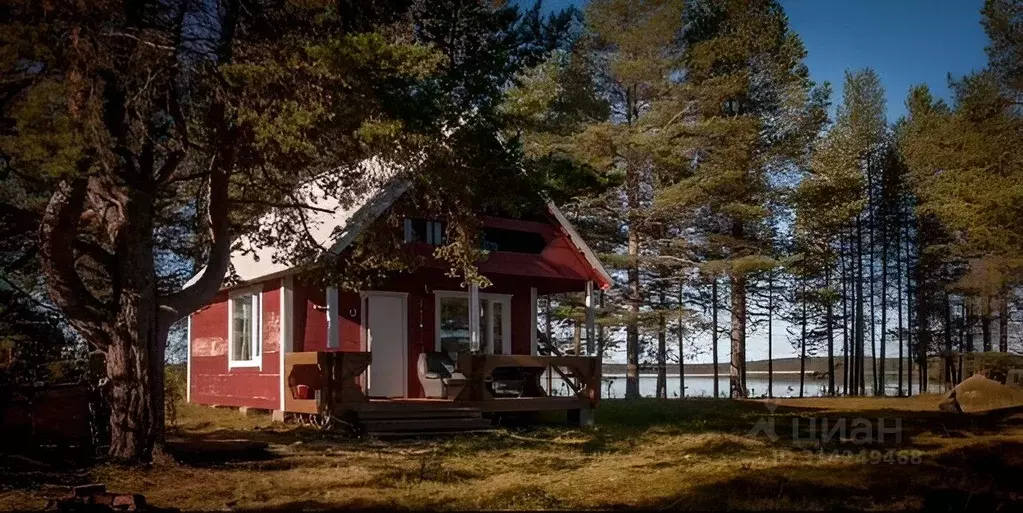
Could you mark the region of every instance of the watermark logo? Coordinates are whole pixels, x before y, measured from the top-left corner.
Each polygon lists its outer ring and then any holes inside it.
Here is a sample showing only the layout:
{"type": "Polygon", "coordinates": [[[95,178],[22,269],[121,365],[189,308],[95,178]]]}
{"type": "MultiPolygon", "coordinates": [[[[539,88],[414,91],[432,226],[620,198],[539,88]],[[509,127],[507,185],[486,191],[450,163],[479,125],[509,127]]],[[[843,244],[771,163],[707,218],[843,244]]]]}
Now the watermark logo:
{"type": "MultiPolygon", "coordinates": [[[[920,451],[897,448],[903,444],[902,417],[881,417],[873,418],[860,416],[850,417],[837,416],[817,417],[784,416],[777,414],[778,403],[763,403],[768,413],[759,417],[747,433],[749,437],[766,438],[775,443],[786,438],[797,449],[803,449],[802,454],[831,458],[855,458],[863,463],[915,464],[920,462],[920,451]]],[[[800,451],[778,451],[775,456],[782,458],[794,457],[800,451]]]]}

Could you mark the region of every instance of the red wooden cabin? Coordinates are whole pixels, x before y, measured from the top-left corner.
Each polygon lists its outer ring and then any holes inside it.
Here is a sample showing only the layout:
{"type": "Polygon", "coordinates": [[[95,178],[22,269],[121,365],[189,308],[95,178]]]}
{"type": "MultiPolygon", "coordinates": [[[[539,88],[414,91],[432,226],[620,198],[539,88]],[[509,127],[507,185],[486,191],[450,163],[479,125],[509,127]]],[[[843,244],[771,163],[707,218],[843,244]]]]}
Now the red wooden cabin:
{"type": "MultiPolygon", "coordinates": [[[[188,317],[188,401],[199,404],[272,409],[276,414],[366,411],[390,408],[400,417],[400,405],[458,406],[483,412],[565,410],[588,418],[599,397],[600,362],[594,357],[557,355],[538,349],[537,296],[554,293],[586,292],[591,306],[593,286],[608,288],[612,280],[556,206],[550,203],[531,221],[482,216],[486,258],[477,265],[493,285],[484,289],[462,288],[459,280],[445,276],[446,266],[430,259],[413,272],[393,274],[373,289],[356,292],[318,286],[305,277],[301,269],[273,262],[274,248],[257,247],[254,253],[234,252],[231,263],[239,281],[223,288],[211,303],[188,317]],[[418,365],[421,353],[457,350],[456,362],[470,383],[457,397],[426,398],[418,365]],[[557,396],[529,385],[508,397],[495,392],[495,369],[517,368],[535,386],[540,372],[564,377],[572,386],[570,395],[557,396]]],[[[328,198],[317,200],[317,210],[309,215],[309,232],[330,251],[347,251],[354,238],[398,205],[406,189],[402,182],[392,182],[365,194],[352,205],[341,206],[328,198]]],[[[429,255],[444,236],[441,221],[403,217],[404,241],[418,254],[429,255]]],[[[588,315],[587,336],[593,337],[592,305],[588,315]]]]}

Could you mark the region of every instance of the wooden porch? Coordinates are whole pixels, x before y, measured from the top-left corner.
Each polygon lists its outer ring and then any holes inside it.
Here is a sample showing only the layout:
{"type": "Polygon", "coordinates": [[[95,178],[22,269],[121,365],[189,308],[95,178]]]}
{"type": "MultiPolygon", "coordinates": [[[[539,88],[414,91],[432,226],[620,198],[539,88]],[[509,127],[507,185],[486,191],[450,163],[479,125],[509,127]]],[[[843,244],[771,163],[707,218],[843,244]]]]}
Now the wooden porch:
{"type": "MultiPolygon", "coordinates": [[[[467,378],[466,386],[452,399],[424,398],[370,398],[364,394],[366,371],[371,362],[371,354],[367,352],[319,352],[286,353],[284,358],[285,388],[284,406],[287,413],[313,414],[328,418],[387,420],[390,427],[418,419],[448,419],[441,423],[448,426],[454,418],[482,419],[493,414],[553,411],[567,411],[570,422],[583,422],[597,406],[599,399],[601,365],[597,357],[461,354],[458,360],[458,368],[467,378]],[[546,374],[558,375],[569,386],[571,393],[566,396],[552,396],[542,387],[542,377],[546,374]]],[[[481,428],[482,422],[474,421],[466,424],[481,428]]]]}

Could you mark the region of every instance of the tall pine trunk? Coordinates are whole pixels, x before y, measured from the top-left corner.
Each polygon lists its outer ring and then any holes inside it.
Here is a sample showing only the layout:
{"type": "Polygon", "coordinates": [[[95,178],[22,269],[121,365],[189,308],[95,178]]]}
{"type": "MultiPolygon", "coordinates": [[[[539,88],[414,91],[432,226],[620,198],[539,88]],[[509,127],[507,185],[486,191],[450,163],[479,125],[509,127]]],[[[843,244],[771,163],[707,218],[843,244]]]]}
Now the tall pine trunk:
{"type": "Polygon", "coordinates": [[[889,302],[887,294],[888,292],[888,255],[887,224],[883,215],[882,219],[881,242],[881,286],[880,305],[881,309],[880,348],[879,363],[875,367],[879,373],[878,378],[878,395],[886,395],[886,375],[887,371],[886,362],[886,354],[887,348],[886,344],[887,326],[888,319],[887,314],[889,302]]]}
{"type": "Polygon", "coordinates": [[[992,351],[991,326],[991,305],[990,307],[991,300],[989,296],[985,296],[983,299],[984,303],[982,310],[981,325],[982,323],[982,335],[983,349],[986,353],[992,351]]]}
{"type": "Polygon", "coordinates": [[[840,269],[842,285],[842,318],[843,338],[842,343],[843,365],[843,395],[848,395],[849,391],[849,366],[850,362],[849,355],[850,341],[849,330],[850,332],[848,301],[848,274],[847,255],[845,251],[845,247],[844,236],[840,234],[839,239],[839,254],[841,265],[840,269]]]}
{"type": "MultiPolygon", "coordinates": [[[[626,399],[640,398],[639,379],[639,316],[642,299],[639,269],[640,238],[638,230],[638,218],[637,211],[640,206],[641,185],[642,181],[640,171],[635,162],[628,162],[626,166],[626,190],[628,212],[627,216],[628,224],[628,268],[629,316],[626,337],[627,368],[626,379],[626,399]]],[[[637,99],[634,85],[627,88],[626,108],[627,124],[631,125],[634,120],[637,99]]]]}
{"type": "Polygon", "coordinates": [[[1008,322],[1009,318],[1008,301],[1008,293],[1003,291],[999,299],[999,352],[1008,353],[1008,322]]]}
{"type": "Polygon", "coordinates": [[[769,398],[773,398],[773,280],[774,270],[772,267],[768,274],[768,332],[767,336],[768,352],[768,389],[767,393],[769,398]]]}
{"type": "Polygon", "coordinates": [[[868,216],[868,264],[870,328],[872,383],[872,391],[874,395],[878,394],[877,350],[876,343],[875,288],[875,236],[876,226],[874,212],[875,203],[873,195],[873,172],[872,161],[868,152],[867,161],[867,173],[868,181],[867,186],[868,204],[867,208],[868,216]]]}
{"type": "Polygon", "coordinates": [[[656,397],[660,399],[667,399],[667,387],[666,372],[667,328],[665,316],[663,312],[664,298],[664,293],[662,289],[660,296],[662,310],[658,317],[658,337],[657,360],[657,372],[656,397]]]}
{"type": "Polygon", "coordinates": [[[805,383],[805,373],[806,353],[807,339],[806,341],[807,331],[807,303],[808,299],[806,293],[806,278],[803,276],[801,287],[801,299],[802,305],[800,325],[801,323],[800,349],[800,374],[799,397],[804,397],[805,383]]]}
{"type": "Polygon", "coordinates": [[[964,318],[964,324],[965,348],[966,352],[970,353],[975,352],[973,334],[973,320],[972,309],[970,306],[971,296],[964,296],[964,303],[963,312],[964,318]]]}
{"type": "Polygon", "coordinates": [[[713,377],[714,381],[713,386],[714,398],[720,397],[719,382],[719,346],[718,305],[718,281],[715,275],[712,282],[712,347],[713,377]]]}
{"type": "Polygon", "coordinates": [[[914,298],[914,291],[912,287],[912,281],[913,275],[911,271],[912,255],[911,250],[910,221],[908,214],[905,226],[905,236],[904,241],[905,253],[906,301],[907,316],[906,323],[906,342],[907,372],[906,376],[907,380],[907,395],[912,397],[912,392],[913,382],[912,378],[914,370],[913,363],[914,346],[913,329],[914,313],[912,305],[914,298]]]}
{"type": "Polygon", "coordinates": [[[833,309],[832,296],[830,292],[831,284],[831,269],[828,265],[825,270],[825,278],[826,288],[829,293],[826,306],[826,327],[827,347],[828,369],[828,395],[835,396],[835,369],[834,346],[833,313],[833,309]]]}
{"type": "Polygon", "coordinates": [[[746,295],[746,276],[740,272],[733,272],[731,279],[731,347],[730,372],[730,398],[746,398],[746,391],[742,381],[742,376],[744,372],[745,360],[746,295]]]}
{"type": "Polygon", "coordinates": [[[865,322],[863,308],[864,298],[863,281],[864,277],[863,268],[863,238],[861,216],[857,216],[856,229],[857,272],[856,281],[856,319],[856,350],[857,354],[856,361],[855,384],[856,393],[865,396],[865,322]]]}
{"type": "Polygon", "coordinates": [[[630,305],[627,329],[626,351],[627,355],[626,394],[627,399],[640,398],[639,381],[639,329],[638,325],[641,299],[638,262],[639,242],[638,234],[634,227],[630,225],[628,237],[628,253],[629,257],[628,278],[629,301],[630,305]]]}
{"type": "Polygon", "coordinates": [[[943,352],[945,389],[950,390],[955,384],[955,367],[953,349],[952,320],[952,307],[949,295],[946,291],[944,297],[944,350],[943,352]]]}
{"type": "Polygon", "coordinates": [[[898,360],[897,395],[901,397],[903,393],[904,378],[903,373],[904,372],[903,363],[904,353],[903,348],[904,340],[903,331],[904,327],[903,320],[902,280],[901,237],[902,232],[901,227],[896,225],[897,238],[895,242],[896,256],[896,282],[897,302],[898,360]]]}
{"type": "Polygon", "coordinates": [[[679,397],[684,399],[686,387],[685,381],[684,342],[684,286],[680,281],[678,293],[678,341],[679,369],[679,397]]]}

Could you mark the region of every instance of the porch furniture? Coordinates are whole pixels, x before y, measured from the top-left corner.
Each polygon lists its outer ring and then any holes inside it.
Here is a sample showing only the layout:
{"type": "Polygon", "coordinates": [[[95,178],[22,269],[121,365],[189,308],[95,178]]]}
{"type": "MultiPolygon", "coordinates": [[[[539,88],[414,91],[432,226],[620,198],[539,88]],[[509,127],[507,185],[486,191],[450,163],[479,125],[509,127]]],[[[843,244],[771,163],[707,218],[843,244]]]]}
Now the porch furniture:
{"type": "Polygon", "coordinates": [[[454,399],[468,383],[466,377],[455,369],[455,364],[447,352],[424,352],[419,355],[417,366],[418,375],[426,397],[433,398],[454,399]]]}

